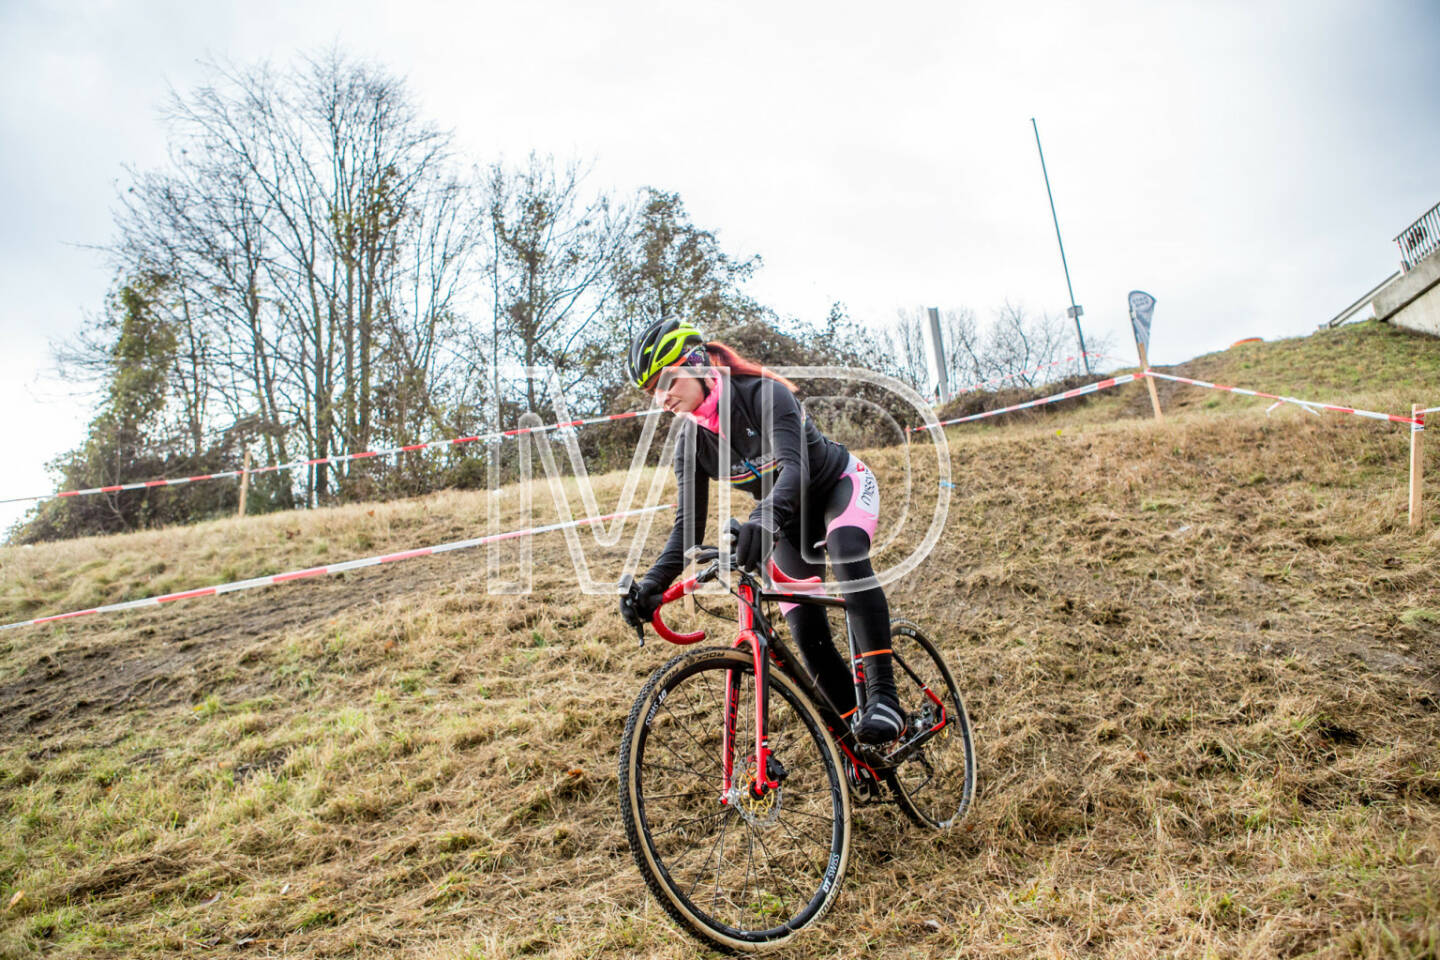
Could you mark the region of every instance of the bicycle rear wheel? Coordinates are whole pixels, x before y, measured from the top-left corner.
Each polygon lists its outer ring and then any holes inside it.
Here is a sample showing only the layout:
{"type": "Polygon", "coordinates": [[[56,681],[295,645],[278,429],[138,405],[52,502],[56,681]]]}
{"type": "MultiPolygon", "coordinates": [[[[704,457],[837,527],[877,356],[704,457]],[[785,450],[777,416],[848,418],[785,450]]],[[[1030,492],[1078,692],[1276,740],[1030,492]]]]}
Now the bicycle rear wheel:
{"type": "Polygon", "coordinates": [[[973,735],[965,706],[947,664],[933,644],[913,622],[894,620],[891,627],[894,673],[901,705],[910,727],[896,752],[904,752],[906,744],[915,742],[918,736],[928,736],[918,748],[899,762],[886,776],[900,807],[918,826],[939,830],[951,828],[964,817],[973,798],[976,784],[976,768],[973,735]]]}
{"type": "Polygon", "coordinates": [[[750,653],[724,649],[705,649],[681,654],[657,670],[643,688],[628,717],[619,756],[620,809],[634,859],[650,890],[673,919],[702,941],[730,952],[754,952],[779,946],[826,913],[837,896],[848,860],[851,809],[837,749],[816,709],[790,679],[778,671],[769,672],[768,744],[778,765],[771,773],[781,784],[757,801],[747,788],[753,774],[755,675],[750,653]],[[733,681],[738,692],[734,754],[734,789],[722,799],[722,759],[726,684],[733,681]]]}

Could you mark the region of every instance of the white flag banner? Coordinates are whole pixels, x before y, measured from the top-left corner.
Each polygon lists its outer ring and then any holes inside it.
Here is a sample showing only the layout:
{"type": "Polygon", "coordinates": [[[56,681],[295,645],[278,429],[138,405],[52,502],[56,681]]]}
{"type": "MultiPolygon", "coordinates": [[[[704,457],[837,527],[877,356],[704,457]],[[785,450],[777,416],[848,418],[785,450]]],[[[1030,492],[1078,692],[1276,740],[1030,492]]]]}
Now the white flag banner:
{"type": "Polygon", "coordinates": [[[1151,322],[1156,301],[1154,297],[1142,291],[1136,290],[1129,293],[1129,302],[1130,316],[1136,342],[1147,350],[1150,337],[1151,322]]]}

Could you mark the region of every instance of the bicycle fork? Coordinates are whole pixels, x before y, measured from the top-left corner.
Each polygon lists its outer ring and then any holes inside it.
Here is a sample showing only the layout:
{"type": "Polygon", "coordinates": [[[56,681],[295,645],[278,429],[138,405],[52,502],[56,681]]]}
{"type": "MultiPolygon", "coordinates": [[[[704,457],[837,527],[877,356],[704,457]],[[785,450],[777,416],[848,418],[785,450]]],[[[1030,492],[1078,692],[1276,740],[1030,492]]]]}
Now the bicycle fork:
{"type": "MultiPolygon", "coordinates": [[[[733,645],[737,650],[748,644],[752,655],[755,680],[755,748],[754,752],[755,774],[748,788],[753,798],[763,798],[768,791],[779,788],[779,782],[771,776],[770,750],[768,742],[769,646],[762,632],[756,630],[754,607],[755,593],[751,585],[743,584],[737,589],[741,602],[738,610],[740,631],[733,645]]],[[[734,759],[737,746],[740,691],[740,671],[729,670],[726,676],[724,704],[724,727],[722,737],[722,786],[721,803],[728,805],[734,795],[735,779],[734,759]]]]}

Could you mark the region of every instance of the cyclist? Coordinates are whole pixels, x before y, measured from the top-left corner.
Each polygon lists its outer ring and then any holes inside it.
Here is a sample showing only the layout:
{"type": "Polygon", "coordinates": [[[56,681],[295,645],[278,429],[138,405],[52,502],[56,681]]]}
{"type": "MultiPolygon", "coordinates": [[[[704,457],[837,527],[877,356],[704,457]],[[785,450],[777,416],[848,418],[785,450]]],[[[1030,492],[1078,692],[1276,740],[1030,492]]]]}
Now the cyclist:
{"type": "MultiPolygon", "coordinates": [[[[706,342],[698,330],[682,320],[660,320],[649,325],[631,342],[627,371],[633,383],[682,419],[674,463],[679,493],[674,525],[661,555],[620,604],[622,616],[634,627],[650,621],[663,592],[684,568],[684,551],[703,539],[709,504],[709,480],[725,481],[753,496],[759,503],[740,527],[735,545],[738,566],[754,573],[772,549],[770,579],[799,593],[823,581],[823,556],[808,549],[824,547],[839,582],[868,581],[847,592],[846,617],[860,652],[867,703],[857,725],[857,738],[870,745],[892,741],[905,730],[892,671],[888,602],[883,590],[874,581],[869,552],[878,517],[878,486],[872,472],[844,446],[825,437],[803,411],[792,384],[718,342],[706,342]],[[730,464],[719,465],[721,430],[728,430],[730,464]]],[[[830,700],[848,717],[857,707],[848,671],[833,642],[824,609],[814,605],[780,604],[793,635],[830,700]]]]}

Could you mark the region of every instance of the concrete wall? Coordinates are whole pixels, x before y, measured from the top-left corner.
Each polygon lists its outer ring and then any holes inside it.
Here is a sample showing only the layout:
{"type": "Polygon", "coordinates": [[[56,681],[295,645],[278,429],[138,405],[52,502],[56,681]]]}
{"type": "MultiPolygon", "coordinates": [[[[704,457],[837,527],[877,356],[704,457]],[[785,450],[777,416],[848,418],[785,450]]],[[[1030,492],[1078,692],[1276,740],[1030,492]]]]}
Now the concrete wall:
{"type": "Polygon", "coordinates": [[[1405,328],[1440,336],[1440,253],[1436,253],[1419,262],[1414,268],[1383,288],[1371,302],[1376,318],[1405,328]]]}

